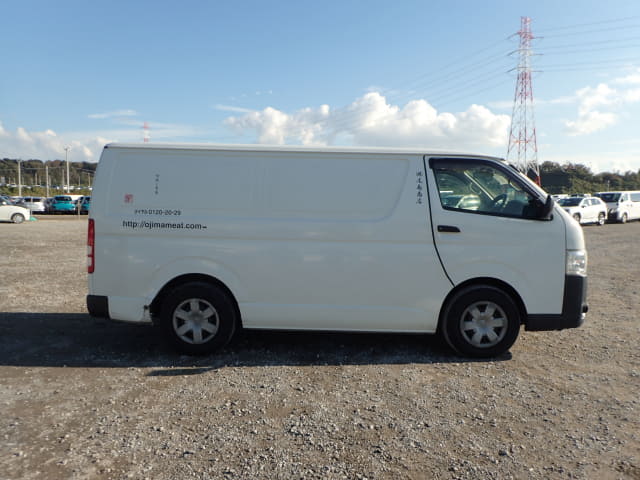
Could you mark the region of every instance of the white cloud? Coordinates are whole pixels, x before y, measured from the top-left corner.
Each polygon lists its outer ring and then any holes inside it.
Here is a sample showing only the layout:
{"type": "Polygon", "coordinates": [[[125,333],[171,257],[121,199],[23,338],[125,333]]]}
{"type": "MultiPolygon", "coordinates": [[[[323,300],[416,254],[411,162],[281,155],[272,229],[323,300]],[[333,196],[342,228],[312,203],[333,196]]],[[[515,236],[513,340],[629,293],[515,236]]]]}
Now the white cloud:
{"type": "Polygon", "coordinates": [[[261,111],[226,119],[225,124],[239,132],[255,131],[260,143],[282,144],[287,143],[318,144],[332,144],[338,139],[347,139],[355,145],[386,146],[426,146],[434,148],[468,149],[482,147],[506,146],[510,117],[506,115],[495,115],[488,108],[473,104],[467,111],[458,113],[439,112],[425,100],[412,100],[403,107],[389,104],[384,96],[377,92],[369,92],[346,107],[332,110],[327,104],[316,109],[308,108],[292,113],[288,113],[269,107],[261,111]]]}
{"type": "Polygon", "coordinates": [[[635,72],[628,75],[624,77],[618,78],[614,80],[614,83],[618,84],[627,85],[639,85],[640,83],[640,68],[638,68],[635,72]]]}
{"type": "Polygon", "coordinates": [[[90,114],[89,113],[88,118],[93,119],[104,119],[118,117],[127,117],[136,116],[139,114],[135,110],[127,109],[122,110],[118,110],[110,112],[90,114]]]}
{"type": "MultiPolygon", "coordinates": [[[[619,111],[627,105],[640,101],[640,88],[614,89],[603,82],[595,87],[586,87],[577,91],[575,97],[578,102],[578,116],[576,120],[565,121],[566,133],[571,136],[585,135],[597,132],[616,124],[619,118],[619,111]]],[[[640,70],[639,73],[616,79],[611,83],[622,85],[635,85],[640,83],[640,70]]]]}
{"type": "Polygon", "coordinates": [[[18,127],[15,132],[7,131],[0,122],[0,155],[7,158],[38,159],[48,160],[64,158],[65,153],[64,148],[68,146],[71,147],[70,159],[74,161],[97,161],[99,153],[108,140],[104,138],[97,137],[83,141],[60,137],[54,131],[49,129],[41,132],[30,132],[22,127],[18,127]]]}
{"type": "MultiPolygon", "coordinates": [[[[138,143],[143,141],[143,125],[140,121],[121,119],[116,123],[120,126],[116,128],[90,131],[70,131],[59,134],[50,129],[42,131],[29,131],[22,127],[18,127],[15,131],[9,131],[0,123],[0,158],[11,158],[51,160],[64,158],[65,154],[64,147],[71,146],[69,157],[71,161],[98,161],[104,145],[113,142],[127,142],[138,143]]],[[[198,137],[205,137],[209,134],[208,130],[187,125],[154,122],[149,124],[150,142],[167,142],[198,137]]]]}
{"type": "Polygon", "coordinates": [[[236,112],[241,113],[246,113],[253,112],[256,110],[241,107],[226,105],[221,104],[217,104],[214,108],[217,110],[224,111],[236,112]]]}
{"type": "Polygon", "coordinates": [[[606,113],[595,111],[581,113],[576,121],[569,121],[565,122],[566,130],[570,136],[577,136],[590,134],[604,129],[616,123],[618,118],[616,114],[612,113],[606,113]]]}
{"type": "Polygon", "coordinates": [[[640,168],[640,154],[630,153],[627,151],[612,151],[598,152],[592,151],[591,153],[579,152],[571,154],[564,153],[552,155],[545,155],[545,161],[551,161],[561,164],[570,163],[587,165],[594,173],[607,172],[617,172],[624,173],[628,171],[637,172],[640,168]]]}

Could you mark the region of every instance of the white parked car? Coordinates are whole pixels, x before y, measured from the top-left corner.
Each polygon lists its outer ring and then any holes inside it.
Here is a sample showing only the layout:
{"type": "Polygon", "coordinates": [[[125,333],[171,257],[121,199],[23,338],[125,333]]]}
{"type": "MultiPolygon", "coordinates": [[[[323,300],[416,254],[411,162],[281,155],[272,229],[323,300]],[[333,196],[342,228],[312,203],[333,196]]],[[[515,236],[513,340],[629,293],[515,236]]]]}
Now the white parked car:
{"type": "Polygon", "coordinates": [[[29,197],[24,197],[20,203],[23,206],[29,209],[33,213],[45,213],[45,206],[43,197],[35,197],[27,196],[29,197]]]}
{"type": "Polygon", "coordinates": [[[576,220],[579,224],[595,223],[602,226],[605,222],[607,217],[607,206],[600,198],[594,197],[570,197],[568,198],[560,199],[558,202],[560,206],[576,220]]]}
{"type": "Polygon", "coordinates": [[[15,205],[4,199],[0,199],[0,221],[7,221],[15,223],[21,223],[27,220],[31,217],[29,209],[19,206],[15,205]]]}

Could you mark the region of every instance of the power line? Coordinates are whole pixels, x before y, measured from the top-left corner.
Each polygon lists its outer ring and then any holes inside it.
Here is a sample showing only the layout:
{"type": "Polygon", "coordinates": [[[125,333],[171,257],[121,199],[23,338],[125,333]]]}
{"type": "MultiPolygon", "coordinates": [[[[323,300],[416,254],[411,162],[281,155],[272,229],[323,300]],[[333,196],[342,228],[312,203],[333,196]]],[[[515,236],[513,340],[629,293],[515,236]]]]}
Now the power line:
{"type": "MultiPolygon", "coordinates": [[[[511,81],[508,77],[500,81],[494,81],[505,75],[512,64],[507,65],[507,38],[503,38],[469,54],[419,75],[414,78],[380,91],[389,105],[399,105],[413,99],[423,98],[431,105],[447,105],[497,87],[511,81]],[[497,53],[495,48],[501,46],[503,51],[497,53]],[[479,59],[478,56],[485,53],[490,53],[479,59]]],[[[591,36],[595,33],[627,30],[640,27],[637,22],[640,16],[628,17],[535,30],[546,35],[543,39],[567,37],[591,36]]],[[[638,36],[628,36],[624,38],[595,40],[591,38],[585,42],[565,44],[545,45],[543,59],[547,56],[554,57],[579,53],[618,51],[637,47],[638,36]]],[[[334,135],[343,130],[356,130],[355,120],[368,110],[356,107],[352,104],[341,108],[333,109],[329,119],[322,122],[325,135],[334,135]]],[[[544,60],[539,63],[539,68],[550,73],[569,71],[589,70],[601,66],[628,66],[629,62],[640,63],[640,57],[628,57],[586,62],[571,62],[544,64],[544,60]]]]}
{"type": "Polygon", "coordinates": [[[557,27],[551,27],[539,29],[535,30],[538,32],[543,33],[551,31],[551,32],[561,30],[567,30],[598,25],[618,23],[625,22],[630,20],[634,21],[640,19],[640,16],[628,16],[630,17],[625,17],[614,19],[600,20],[602,21],[579,24],[568,25],[557,27]]]}

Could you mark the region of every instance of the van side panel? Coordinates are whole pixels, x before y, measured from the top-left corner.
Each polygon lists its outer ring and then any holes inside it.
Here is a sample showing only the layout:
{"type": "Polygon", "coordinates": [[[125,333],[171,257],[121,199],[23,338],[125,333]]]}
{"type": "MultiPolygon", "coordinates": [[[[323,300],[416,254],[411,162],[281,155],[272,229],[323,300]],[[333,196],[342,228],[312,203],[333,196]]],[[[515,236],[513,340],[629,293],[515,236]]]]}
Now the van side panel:
{"type": "Polygon", "coordinates": [[[426,204],[415,180],[424,175],[422,157],[398,154],[267,152],[108,148],[103,153],[94,189],[91,216],[96,220],[95,273],[89,277],[91,294],[108,296],[111,318],[130,321],[149,321],[147,306],[164,285],[181,274],[196,273],[213,276],[227,285],[238,302],[245,328],[435,332],[442,301],[452,287],[441,268],[434,248],[426,204]]]}

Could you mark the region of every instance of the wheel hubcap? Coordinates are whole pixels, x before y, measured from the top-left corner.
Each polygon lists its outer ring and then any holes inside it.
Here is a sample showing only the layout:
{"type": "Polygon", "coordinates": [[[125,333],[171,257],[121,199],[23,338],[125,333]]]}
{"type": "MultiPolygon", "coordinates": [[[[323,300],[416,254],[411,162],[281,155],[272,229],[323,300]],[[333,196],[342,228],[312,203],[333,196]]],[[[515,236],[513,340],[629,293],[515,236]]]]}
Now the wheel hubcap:
{"type": "Polygon", "coordinates": [[[508,320],[506,314],[496,303],[485,301],[483,302],[477,302],[468,307],[463,313],[460,322],[460,328],[464,338],[472,345],[479,348],[487,348],[497,345],[504,337],[507,330],[508,320]]]}
{"type": "Polygon", "coordinates": [[[191,344],[200,344],[205,343],[212,339],[217,333],[219,325],[219,318],[216,310],[207,300],[196,298],[183,301],[174,311],[173,320],[173,326],[174,330],[180,339],[191,344]]]}

